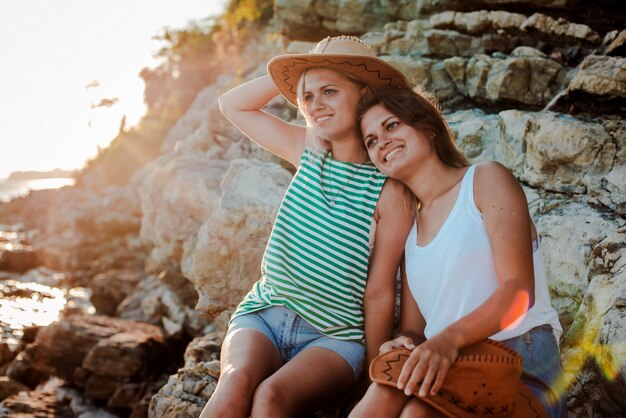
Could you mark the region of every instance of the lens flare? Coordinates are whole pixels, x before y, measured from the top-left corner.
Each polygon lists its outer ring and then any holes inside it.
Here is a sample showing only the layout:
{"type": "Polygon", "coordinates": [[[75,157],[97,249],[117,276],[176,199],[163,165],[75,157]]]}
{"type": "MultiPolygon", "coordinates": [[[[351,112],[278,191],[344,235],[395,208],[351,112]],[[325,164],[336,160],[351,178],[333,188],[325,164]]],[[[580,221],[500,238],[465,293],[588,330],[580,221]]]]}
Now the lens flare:
{"type": "Polygon", "coordinates": [[[511,330],[517,327],[523,320],[529,308],[529,303],[530,301],[528,292],[524,290],[518,290],[515,295],[511,304],[501,319],[501,328],[504,330],[511,330]]]}

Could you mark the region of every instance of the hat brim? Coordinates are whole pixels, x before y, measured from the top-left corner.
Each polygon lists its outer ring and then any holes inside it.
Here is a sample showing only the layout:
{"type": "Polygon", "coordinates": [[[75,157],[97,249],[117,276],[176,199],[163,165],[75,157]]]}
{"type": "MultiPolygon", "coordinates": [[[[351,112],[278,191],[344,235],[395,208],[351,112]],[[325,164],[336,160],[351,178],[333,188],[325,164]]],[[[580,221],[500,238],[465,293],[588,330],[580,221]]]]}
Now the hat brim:
{"type": "MultiPolygon", "coordinates": [[[[447,417],[456,418],[474,418],[485,414],[498,417],[517,418],[548,418],[545,409],[527,385],[523,383],[519,377],[514,380],[508,380],[499,384],[517,385],[517,391],[512,388],[507,402],[501,403],[497,408],[493,402],[493,408],[488,408],[483,405],[484,410],[480,410],[476,407],[462,404],[461,397],[445,390],[447,383],[455,368],[467,370],[466,377],[477,376],[471,370],[480,370],[467,364],[476,360],[496,364],[514,371],[517,364],[522,365],[517,358],[513,358],[506,352],[510,349],[499,343],[492,341],[485,341],[460,350],[459,357],[449,370],[444,385],[437,395],[429,395],[418,398],[431,406],[447,417]],[[504,350],[503,355],[499,355],[498,350],[504,350]]],[[[399,348],[380,355],[374,359],[370,365],[370,378],[374,382],[390,386],[397,387],[397,380],[404,364],[411,354],[410,350],[399,348]]],[[[466,388],[472,382],[465,380],[466,388]]],[[[521,373],[521,368],[516,370],[521,373]]]]}
{"type": "MultiPolygon", "coordinates": [[[[510,418],[547,418],[545,409],[528,386],[520,381],[518,391],[515,398],[515,407],[510,415],[504,415],[510,418]]],[[[473,413],[459,407],[455,399],[448,399],[442,396],[428,396],[418,398],[427,403],[447,417],[454,418],[475,418],[478,416],[483,416],[485,411],[477,411],[473,413]]],[[[499,411],[486,411],[491,414],[494,415],[499,411]]]]}
{"type": "Polygon", "coordinates": [[[377,89],[391,87],[400,87],[411,88],[410,83],[404,74],[387,62],[375,56],[352,55],[348,54],[286,54],[275,57],[268,62],[268,73],[275,83],[281,93],[288,101],[297,106],[297,88],[299,79],[305,70],[318,67],[333,69],[349,73],[362,80],[370,86],[377,89]]]}

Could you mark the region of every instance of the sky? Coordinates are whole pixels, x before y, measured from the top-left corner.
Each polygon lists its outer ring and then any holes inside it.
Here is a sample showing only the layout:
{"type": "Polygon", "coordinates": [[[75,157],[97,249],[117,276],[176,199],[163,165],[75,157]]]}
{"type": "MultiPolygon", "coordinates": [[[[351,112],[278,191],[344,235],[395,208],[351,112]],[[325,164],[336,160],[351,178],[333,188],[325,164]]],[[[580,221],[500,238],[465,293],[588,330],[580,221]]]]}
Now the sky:
{"type": "Polygon", "coordinates": [[[59,168],[71,170],[82,167],[85,161],[97,154],[98,147],[105,148],[116,135],[125,114],[127,127],[134,125],[146,111],[143,102],[144,84],[138,73],[145,67],[155,68],[159,63],[153,54],[165,44],[152,38],[165,28],[183,28],[188,23],[221,14],[227,0],[0,0],[0,179],[8,176],[11,172],[28,170],[43,171],[59,168]],[[105,99],[119,99],[110,106],[97,106],[105,99]]]}

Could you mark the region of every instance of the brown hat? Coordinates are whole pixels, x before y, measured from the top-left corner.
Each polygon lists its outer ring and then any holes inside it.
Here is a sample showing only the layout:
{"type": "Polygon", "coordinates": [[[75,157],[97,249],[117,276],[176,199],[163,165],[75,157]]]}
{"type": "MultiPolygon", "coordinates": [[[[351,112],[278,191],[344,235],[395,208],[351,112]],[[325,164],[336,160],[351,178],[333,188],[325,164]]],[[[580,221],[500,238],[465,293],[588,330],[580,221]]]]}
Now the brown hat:
{"type": "Polygon", "coordinates": [[[354,36],[338,36],[336,37],[328,37],[319,42],[312,52],[307,54],[286,54],[277,56],[270,60],[267,67],[269,74],[284,97],[293,104],[297,106],[297,86],[302,73],[309,68],[320,67],[334,69],[349,73],[362,80],[374,88],[399,87],[412,87],[404,74],[387,62],[377,57],[369,45],[354,36]]]}
{"type": "MultiPolygon", "coordinates": [[[[529,388],[521,380],[522,360],[519,354],[502,343],[491,340],[484,341],[461,349],[458,357],[448,371],[441,388],[437,394],[418,398],[429,404],[447,417],[471,418],[479,416],[525,418],[547,418],[545,409],[529,388]]],[[[412,351],[403,348],[388,351],[372,360],[369,371],[372,381],[395,387],[402,368],[412,351]]]]}

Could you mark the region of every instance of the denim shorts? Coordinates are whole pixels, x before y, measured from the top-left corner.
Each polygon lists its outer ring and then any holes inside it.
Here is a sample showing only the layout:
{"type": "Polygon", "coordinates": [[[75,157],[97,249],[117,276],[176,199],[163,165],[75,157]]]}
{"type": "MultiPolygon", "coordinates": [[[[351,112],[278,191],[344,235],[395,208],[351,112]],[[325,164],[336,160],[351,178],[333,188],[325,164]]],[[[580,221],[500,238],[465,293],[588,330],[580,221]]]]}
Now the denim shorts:
{"type": "Polygon", "coordinates": [[[523,361],[523,368],[522,381],[527,384],[544,406],[550,418],[567,418],[566,398],[562,384],[560,384],[563,374],[558,345],[551,326],[547,324],[536,327],[517,337],[500,341],[521,354],[523,361]]]}
{"type": "Polygon", "coordinates": [[[340,355],[351,367],[355,376],[355,380],[359,380],[365,361],[365,346],[360,342],[349,340],[343,340],[327,336],[321,333],[309,323],[290,309],[284,306],[273,306],[263,310],[241,315],[232,319],[229,327],[228,334],[238,329],[255,329],[263,333],[272,343],[285,362],[290,360],[305,349],[313,347],[320,347],[328,349],[340,355]]]}

